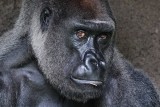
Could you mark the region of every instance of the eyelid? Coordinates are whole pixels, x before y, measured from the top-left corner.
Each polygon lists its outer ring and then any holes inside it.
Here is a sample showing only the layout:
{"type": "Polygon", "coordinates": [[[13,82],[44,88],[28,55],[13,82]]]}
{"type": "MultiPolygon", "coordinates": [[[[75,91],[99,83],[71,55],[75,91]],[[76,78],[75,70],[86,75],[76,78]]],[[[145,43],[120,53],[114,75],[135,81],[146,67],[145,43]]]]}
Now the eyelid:
{"type": "Polygon", "coordinates": [[[103,32],[105,33],[100,33],[98,36],[98,37],[105,36],[107,37],[112,36],[112,32],[103,32]]]}

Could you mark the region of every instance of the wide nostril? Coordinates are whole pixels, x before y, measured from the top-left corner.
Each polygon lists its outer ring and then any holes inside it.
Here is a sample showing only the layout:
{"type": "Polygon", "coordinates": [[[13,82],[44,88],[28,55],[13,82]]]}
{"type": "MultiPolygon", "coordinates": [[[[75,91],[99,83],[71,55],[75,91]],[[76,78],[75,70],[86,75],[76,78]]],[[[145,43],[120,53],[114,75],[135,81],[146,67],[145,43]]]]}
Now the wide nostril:
{"type": "Polygon", "coordinates": [[[98,63],[96,59],[91,59],[90,58],[89,63],[95,66],[98,66],[98,63]]]}

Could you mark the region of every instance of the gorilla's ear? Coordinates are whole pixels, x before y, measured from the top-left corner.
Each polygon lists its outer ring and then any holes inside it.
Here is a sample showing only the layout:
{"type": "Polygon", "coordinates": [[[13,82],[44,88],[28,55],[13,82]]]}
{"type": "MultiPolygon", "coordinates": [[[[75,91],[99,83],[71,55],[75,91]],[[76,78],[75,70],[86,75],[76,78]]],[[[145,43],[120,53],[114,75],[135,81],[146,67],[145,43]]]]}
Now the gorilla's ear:
{"type": "Polygon", "coordinates": [[[49,7],[45,7],[42,11],[40,16],[40,20],[41,26],[42,31],[46,31],[48,28],[51,17],[52,13],[52,11],[49,7]]]}

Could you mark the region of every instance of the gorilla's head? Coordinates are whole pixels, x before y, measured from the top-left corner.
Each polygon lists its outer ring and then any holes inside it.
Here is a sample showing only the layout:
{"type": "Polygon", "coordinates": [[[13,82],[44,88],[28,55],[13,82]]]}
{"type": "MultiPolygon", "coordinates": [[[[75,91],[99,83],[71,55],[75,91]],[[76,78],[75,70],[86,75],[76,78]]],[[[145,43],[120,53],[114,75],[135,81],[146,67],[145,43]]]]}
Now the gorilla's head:
{"type": "Polygon", "coordinates": [[[40,68],[45,77],[53,87],[55,89],[68,99],[79,101],[86,101],[90,99],[96,98],[101,96],[107,79],[107,76],[110,71],[110,67],[112,59],[113,49],[114,32],[115,26],[114,20],[107,0],[35,0],[34,9],[33,14],[31,19],[30,36],[31,44],[36,57],[40,68]]]}

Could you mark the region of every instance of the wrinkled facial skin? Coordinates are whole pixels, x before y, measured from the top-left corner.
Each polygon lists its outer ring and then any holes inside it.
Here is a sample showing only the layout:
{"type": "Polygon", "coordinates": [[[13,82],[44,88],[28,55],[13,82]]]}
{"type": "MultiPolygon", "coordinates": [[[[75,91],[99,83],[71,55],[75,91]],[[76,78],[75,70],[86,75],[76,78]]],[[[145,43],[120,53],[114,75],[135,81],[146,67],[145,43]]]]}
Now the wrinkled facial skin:
{"type": "Polygon", "coordinates": [[[41,70],[45,77],[53,87],[55,89],[62,95],[69,99],[77,101],[82,101],[84,102],[90,99],[93,99],[101,96],[105,83],[107,79],[107,76],[110,71],[110,67],[112,59],[113,50],[113,44],[115,24],[108,4],[106,1],[98,0],[46,0],[46,2],[42,4],[37,4],[32,20],[31,33],[31,44],[41,70]]]}

